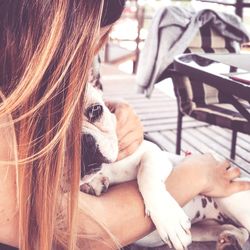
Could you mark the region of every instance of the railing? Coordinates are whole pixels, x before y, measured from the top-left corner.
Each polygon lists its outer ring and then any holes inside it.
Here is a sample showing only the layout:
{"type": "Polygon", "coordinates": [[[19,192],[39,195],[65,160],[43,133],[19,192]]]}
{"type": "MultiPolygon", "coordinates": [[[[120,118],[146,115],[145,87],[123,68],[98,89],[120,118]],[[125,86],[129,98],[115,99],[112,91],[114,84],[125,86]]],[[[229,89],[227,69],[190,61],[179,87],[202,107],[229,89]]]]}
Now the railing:
{"type": "Polygon", "coordinates": [[[215,3],[224,5],[231,6],[235,7],[235,11],[236,15],[240,16],[242,19],[243,15],[243,9],[247,7],[250,7],[250,1],[238,0],[229,1],[221,0],[196,0],[199,1],[204,2],[215,3]]]}
{"type": "Polygon", "coordinates": [[[144,20],[148,18],[151,20],[152,16],[149,17],[145,16],[145,10],[144,6],[139,4],[137,0],[131,0],[127,2],[129,3],[125,9],[122,19],[130,18],[131,19],[135,20],[137,23],[136,27],[137,25],[136,37],[132,38],[111,38],[105,49],[105,61],[108,62],[113,63],[117,63],[125,61],[129,59],[133,61],[133,73],[137,72],[136,71],[138,61],[139,53],[140,53],[139,44],[145,39],[142,39],[140,35],[141,33],[141,29],[143,28],[144,24],[144,20]],[[125,48],[120,48],[120,50],[119,51],[119,46],[120,42],[134,42],[135,44],[135,48],[133,51],[127,50],[127,52],[125,48]],[[112,46],[114,50],[115,45],[118,56],[114,58],[113,58],[111,54],[112,46]]]}

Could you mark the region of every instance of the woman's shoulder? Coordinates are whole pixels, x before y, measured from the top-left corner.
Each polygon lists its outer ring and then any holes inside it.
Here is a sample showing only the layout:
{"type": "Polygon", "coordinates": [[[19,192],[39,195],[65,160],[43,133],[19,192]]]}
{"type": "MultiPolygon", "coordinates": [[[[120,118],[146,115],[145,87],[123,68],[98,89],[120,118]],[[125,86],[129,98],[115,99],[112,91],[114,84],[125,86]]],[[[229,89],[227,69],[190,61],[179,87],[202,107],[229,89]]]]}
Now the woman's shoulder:
{"type": "MultiPolygon", "coordinates": [[[[17,220],[18,205],[17,200],[17,187],[16,158],[16,144],[14,127],[12,119],[10,114],[6,113],[0,116],[0,198],[0,242],[5,243],[9,243],[8,236],[11,240],[11,232],[6,231],[15,220],[15,224],[17,220]]],[[[1,94],[0,98],[2,103],[4,98],[1,94]]]]}
{"type": "MultiPolygon", "coordinates": [[[[1,108],[0,110],[0,165],[2,166],[9,167],[13,165],[16,166],[15,161],[17,158],[17,149],[16,136],[15,132],[14,123],[11,114],[7,112],[1,112],[1,108]]],[[[5,98],[0,89],[0,107],[5,102],[5,98]]],[[[0,172],[2,168],[0,168],[0,172]]]]}

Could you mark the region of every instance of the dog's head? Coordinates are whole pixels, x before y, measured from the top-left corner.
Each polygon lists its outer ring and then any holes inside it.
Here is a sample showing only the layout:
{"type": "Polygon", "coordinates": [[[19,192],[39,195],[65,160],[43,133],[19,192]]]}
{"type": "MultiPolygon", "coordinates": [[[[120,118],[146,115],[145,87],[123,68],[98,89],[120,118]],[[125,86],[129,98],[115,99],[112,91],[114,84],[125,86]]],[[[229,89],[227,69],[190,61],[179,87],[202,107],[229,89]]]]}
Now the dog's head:
{"type": "Polygon", "coordinates": [[[118,141],[116,133],[116,118],[114,114],[108,109],[103,100],[102,93],[101,91],[95,88],[89,83],[87,86],[86,96],[84,106],[84,114],[82,130],[82,146],[83,166],[82,173],[88,174],[93,170],[101,166],[102,163],[110,163],[115,161],[118,155],[118,141]]]}

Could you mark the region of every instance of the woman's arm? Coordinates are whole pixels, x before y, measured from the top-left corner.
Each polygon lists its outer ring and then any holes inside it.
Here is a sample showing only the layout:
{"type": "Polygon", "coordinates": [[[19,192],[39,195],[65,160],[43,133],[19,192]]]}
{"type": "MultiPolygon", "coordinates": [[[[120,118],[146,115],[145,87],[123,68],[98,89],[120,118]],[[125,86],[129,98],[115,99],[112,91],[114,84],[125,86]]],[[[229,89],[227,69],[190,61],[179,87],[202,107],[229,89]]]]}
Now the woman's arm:
{"type": "MultiPolygon", "coordinates": [[[[122,246],[129,244],[143,237],[153,230],[154,226],[149,217],[145,216],[143,200],[138,190],[136,181],[120,184],[110,188],[108,192],[104,194],[100,197],[96,197],[82,193],[80,193],[79,206],[79,235],[86,234],[92,237],[104,240],[105,241],[91,241],[90,243],[93,249],[111,249],[110,246],[117,248],[114,242],[104,229],[105,228],[113,235],[122,246]]],[[[239,169],[233,168],[227,170],[228,164],[227,162],[219,164],[209,155],[202,155],[198,156],[191,156],[184,161],[173,170],[166,182],[166,186],[168,190],[182,207],[184,205],[195,196],[200,193],[215,196],[229,195],[231,193],[242,190],[250,189],[250,184],[246,182],[232,182],[231,180],[239,175],[239,169]]],[[[12,217],[8,222],[1,212],[0,219],[6,222],[0,225],[0,242],[14,246],[18,246],[18,216],[12,217]]],[[[13,211],[14,204],[6,206],[1,206],[0,211],[13,211]]],[[[11,198],[7,189],[4,194],[6,198],[11,198]]]]}
{"type": "Polygon", "coordinates": [[[91,196],[80,192],[80,197],[79,230],[90,235],[95,234],[100,241],[94,240],[89,242],[92,247],[88,249],[117,249],[118,247],[115,241],[109,236],[111,235],[123,246],[127,245],[141,238],[153,230],[154,227],[149,217],[145,216],[144,209],[144,204],[141,196],[138,190],[137,184],[134,180],[126,183],[120,184],[110,188],[108,192],[99,197],[91,196]],[[94,222],[98,220],[98,223],[94,222]]]}
{"type": "MultiPolygon", "coordinates": [[[[153,230],[154,226],[148,216],[145,216],[143,200],[142,199],[135,181],[131,182],[125,183],[110,188],[108,192],[99,198],[81,193],[80,196],[80,213],[79,221],[83,222],[80,226],[80,231],[84,231],[91,235],[94,233],[106,241],[109,247],[102,242],[94,241],[91,244],[94,249],[110,249],[117,248],[114,242],[102,227],[93,222],[93,219],[88,216],[83,212],[86,208],[85,203],[91,211],[95,220],[102,223],[118,241],[123,246],[131,243],[143,237],[153,230]],[[86,227],[85,221],[88,221],[88,226],[86,227]]],[[[208,155],[191,156],[176,167],[166,181],[166,186],[168,190],[181,206],[183,206],[199,193],[216,196],[225,196],[237,191],[242,190],[250,189],[250,183],[243,182],[232,182],[231,180],[239,175],[239,170],[231,167],[231,171],[227,170],[228,162],[218,164],[212,156],[208,155]]]]}

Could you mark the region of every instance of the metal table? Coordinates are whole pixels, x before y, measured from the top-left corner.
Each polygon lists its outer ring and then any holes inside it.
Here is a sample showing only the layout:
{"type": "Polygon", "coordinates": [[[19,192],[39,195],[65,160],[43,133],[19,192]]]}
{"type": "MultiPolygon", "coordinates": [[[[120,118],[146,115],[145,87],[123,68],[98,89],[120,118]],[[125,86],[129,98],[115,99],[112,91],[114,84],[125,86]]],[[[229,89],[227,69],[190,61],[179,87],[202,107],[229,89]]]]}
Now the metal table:
{"type": "Polygon", "coordinates": [[[174,61],[174,67],[177,72],[182,75],[185,75],[192,78],[200,80],[201,83],[204,82],[209,85],[218,89],[226,98],[228,103],[231,103],[241,114],[244,117],[250,122],[250,114],[246,108],[238,100],[238,98],[243,99],[250,102],[250,85],[233,79],[230,77],[237,75],[250,73],[250,54],[228,54],[224,55],[214,54],[194,54],[183,54],[176,57],[174,61]]]}

